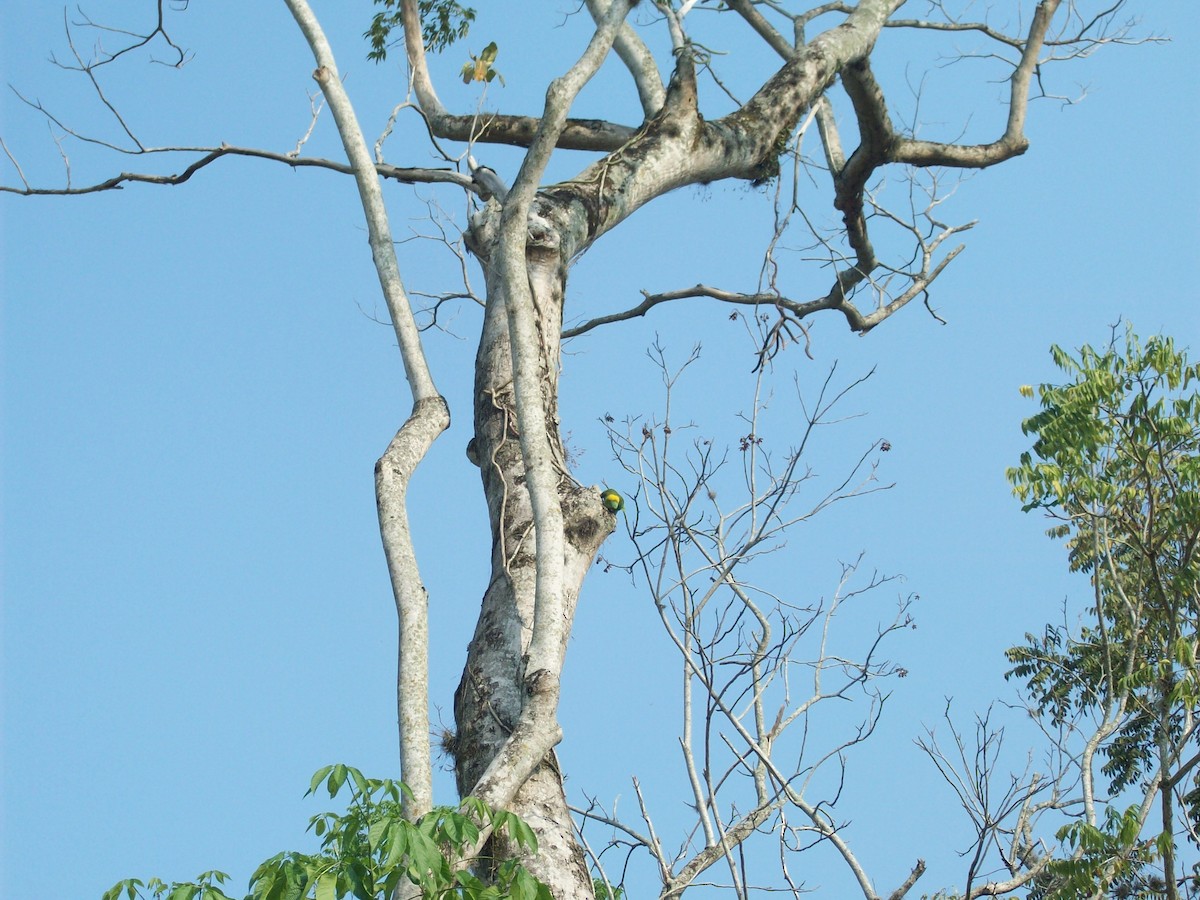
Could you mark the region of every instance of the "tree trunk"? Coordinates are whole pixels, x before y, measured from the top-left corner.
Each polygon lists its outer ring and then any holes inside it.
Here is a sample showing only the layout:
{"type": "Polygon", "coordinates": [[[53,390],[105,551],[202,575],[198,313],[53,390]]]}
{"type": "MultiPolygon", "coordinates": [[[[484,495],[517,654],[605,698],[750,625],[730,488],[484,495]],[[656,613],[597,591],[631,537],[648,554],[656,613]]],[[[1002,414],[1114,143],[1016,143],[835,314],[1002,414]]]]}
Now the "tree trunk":
{"type": "MultiPolygon", "coordinates": [[[[536,373],[548,432],[548,449],[559,475],[557,486],[563,529],[562,625],[557,649],[564,651],[582,581],[615,522],[594,488],[578,485],[568,472],[558,428],[557,383],[564,296],[569,260],[653,197],[685,184],[725,177],[756,177],[780,130],[790,129],[799,114],[829,82],[842,59],[868,53],[883,17],[896,0],[877,0],[874,20],[810,56],[793,62],[740,114],[718,128],[697,115],[693,66],[685,53],[668,93],[667,106],[619,156],[603,161],[569,182],[544,189],[532,201],[527,223],[524,265],[518,276],[528,279],[537,323],[536,373]]],[[[514,743],[513,735],[529,725],[533,699],[556,691],[560,671],[526,671],[536,617],[535,588],[538,582],[534,517],[520,442],[506,283],[501,228],[505,211],[494,200],[473,221],[466,238],[485,271],[487,306],[476,362],[474,435],[467,454],[480,468],[492,531],[491,576],[455,699],[457,784],[461,796],[476,792],[489,766],[514,743]]],[[[525,864],[561,900],[580,900],[594,895],[589,871],[570,816],[558,768],[551,751],[535,768],[508,806],[529,823],[538,837],[539,852],[525,864]]],[[[516,850],[498,836],[489,848],[496,862],[512,857],[516,850]]],[[[537,727],[558,729],[555,721],[544,718],[537,727]]],[[[544,746],[553,746],[558,736],[545,734],[544,746]]]]}
{"type": "MultiPolygon", "coordinates": [[[[526,664],[535,618],[536,549],[534,519],[519,440],[514,397],[513,361],[505,303],[506,287],[498,270],[489,263],[495,216],[494,205],[472,229],[469,243],[484,267],[488,300],[476,363],[475,397],[475,435],[468,448],[468,455],[480,468],[492,533],[491,574],[455,701],[457,731],[455,743],[456,775],[460,795],[469,795],[516,726],[531,693],[526,664]]],[[[525,864],[561,900],[592,897],[591,877],[574,830],[554,753],[544,759],[517,794],[510,808],[532,826],[539,843],[538,853],[525,864]]],[[[567,470],[560,436],[555,426],[550,449],[560,471],[558,490],[564,521],[564,650],[582,581],[604,539],[614,529],[615,517],[602,504],[597,490],[577,484],[567,470]]],[[[557,378],[566,264],[559,254],[560,241],[540,231],[528,240],[527,271],[537,310],[540,339],[539,376],[547,421],[557,425],[557,378]]],[[[513,856],[515,851],[498,835],[489,847],[497,861],[513,856]]]]}

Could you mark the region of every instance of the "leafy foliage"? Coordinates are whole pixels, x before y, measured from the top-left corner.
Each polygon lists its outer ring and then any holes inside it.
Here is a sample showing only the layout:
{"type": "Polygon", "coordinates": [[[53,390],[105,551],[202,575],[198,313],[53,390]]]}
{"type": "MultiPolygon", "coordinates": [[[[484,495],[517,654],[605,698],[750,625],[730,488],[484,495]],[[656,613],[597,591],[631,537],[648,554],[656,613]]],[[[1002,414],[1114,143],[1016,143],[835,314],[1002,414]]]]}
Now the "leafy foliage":
{"type": "MultiPolygon", "coordinates": [[[[1069,537],[1072,570],[1090,571],[1105,560],[1098,554],[1111,550],[1123,567],[1172,551],[1171,574],[1182,590],[1196,590],[1198,567],[1187,538],[1195,538],[1200,516],[1200,456],[1197,451],[1200,396],[1188,387],[1200,377],[1200,365],[1191,365],[1170,338],[1154,337],[1142,348],[1132,331],[1127,332],[1124,356],[1111,345],[1103,352],[1084,345],[1077,360],[1057,345],[1051,351],[1056,365],[1077,378],[1071,385],[1041,385],[1038,390],[1043,410],[1023,423],[1023,433],[1038,435],[1031,452],[1022,453],[1020,465],[1007,473],[1026,510],[1042,508],[1063,523],[1050,531],[1051,536],[1069,537]]],[[[1021,391],[1032,397],[1031,387],[1021,391]]]]}
{"type": "Polygon", "coordinates": [[[1062,897],[1088,897],[1099,891],[1125,897],[1165,896],[1165,885],[1162,878],[1149,871],[1149,865],[1163,856],[1163,843],[1172,841],[1169,834],[1158,835],[1150,839],[1140,839],[1142,824],[1138,808],[1134,806],[1121,811],[1111,807],[1106,810],[1106,820],[1099,826],[1082,821],[1074,822],[1059,830],[1057,837],[1073,850],[1080,851],[1065,859],[1051,861],[1049,868],[1054,878],[1055,890],[1045,896],[1062,897]]]}
{"type": "MultiPolygon", "coordinates": [[[[422,36],[426,49],[431,52],[441,51],[467,35],[476,15],[475,10],[464,6],[455,0],[419,0],[418,7],[422,28],[422,36]]],[[[376,12],[364,37],[368,39],[372,48],[367,57],[377,62],[385,61],[391,41],[392,28],[402,28],[402,19],[399,7],[399,0],[375,0],[375,5],[384,7],[383,11],[376,12]]]]}
{"type": "MultiPolygon", "coordinates": [[[[314,774],[307,794],[315,794],[323,784],[332,799],[348,784],[351,798],[345,813],[323,813],[311,818],[309,828],[322,842],[317,853],[283,852],[263,861],[251,877],[246,900],[339,900],[344,897],[371,900],[391,898],[402,881],[420,886],[423,900],[551,900],[550,892],[513,858],[496,867],[490,883],[468,870],[466,856],[481,837],[481,829],[504,833],[524,851],[536,853],[537,839],[528,825],[510,812],[492,810],[470,796],[458,807],[437,807],[413,823],[403,816],[402,797],[409,792],[405,784],[389,779],[367,779],[358,769],[339,764],[324,767],[314,774]]],[[[224,872],[205,872],[193,882],[166,883],[156,878],[122,880],[106,892],[101,900],[233,900],[221,887],[229,878],[224,872]]]]}
{"type": "MultiPolygon", "coordinates": [[[[1147,799],[1124,811],[1106,808],[1104,822],[1080,820],[1058,832],[1071,856],[1051,867],[1060,886],[1053,896],[1089,896],[1098,886],[1125,896],[1156,896],[1173,881],[1174,831],[1143,838],[1146,817],[1156,796],[1165,823],[1174,821],[1176,797],[1190,821],[1200,821],[1200,678],[1196,666],[1200,626],[1200,369],[1167,337],[1154,337],[1143,345],[1129,328],[1121,349],[1115,339],[1101,351],[1085,345],[1076,357],[1059,347],[1052,348],[1053,361],[1074,380],[1036,389],[1043,409],[1022,424],[1037,440],[1007,474],[1025,510],[1041,509],[1056,522],[1047,534],[1066,540],[1071,570],[1089,574],[1094,595],[1090,621],[1075,632],[1055,625],[1006,652],[1014,666],[1008,675],[1023,680],[1037,712],[1057,727],[1069,726],[1082,715],[1094,717],[1110,796],[1140,790],[1147,799]],[[1144,869],[1162,859],[1165,878],[1144,877],[1144,869]]],[[[1182,829],[1195,842],[1195,830],[1182,829]]]]}
{"type": "Polygon", "coordinates": [[[152,897],[156,900],[230,900],[220,886],[230,877],[225,873],[214,870],[199,874],[194,882],[166,884],[156,877],[144,882],[138,879],[128,879],[121,881],[103,895],[103,900],[118,900],[122,895],[131,900],[140,897],[152,897]]]}
{"type": "Polygon", "coordinates": [[[596,900],[625,900],[626,896],[624,889],[621,887],[610,887],[603,879],[597,878],[593,878],[593,888],[596,900]]]}

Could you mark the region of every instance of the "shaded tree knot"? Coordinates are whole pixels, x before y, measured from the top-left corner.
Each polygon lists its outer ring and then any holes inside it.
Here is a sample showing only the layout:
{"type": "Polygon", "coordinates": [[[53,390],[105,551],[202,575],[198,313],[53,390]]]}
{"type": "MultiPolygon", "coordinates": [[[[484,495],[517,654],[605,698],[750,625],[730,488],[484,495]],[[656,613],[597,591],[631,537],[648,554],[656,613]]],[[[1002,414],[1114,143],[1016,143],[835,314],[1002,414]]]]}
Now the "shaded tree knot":
{"type": "Polygon", "coordinates": [[[529,696],[542,696],[555,693],[558,689],[558,677],[548,669],[540,669],[526,675],[526,688],[529,696]]]}
{"type": "Polygon", "coordinates": [[[449,406],[444,397],[439,394],[434,396],[421,398],[415,402],[410,420],[426,416],[436,420],[442,420],[445,428],[450,426],[450,413],[449,406]]]}
{"type": "Polygon", "coordinates": [[[529,249],[548,250],[557,251],[561,245],[561,236],[553,222],[535,213],[531,213],[528,220],[527,233],[527,244],[529,249]]]}

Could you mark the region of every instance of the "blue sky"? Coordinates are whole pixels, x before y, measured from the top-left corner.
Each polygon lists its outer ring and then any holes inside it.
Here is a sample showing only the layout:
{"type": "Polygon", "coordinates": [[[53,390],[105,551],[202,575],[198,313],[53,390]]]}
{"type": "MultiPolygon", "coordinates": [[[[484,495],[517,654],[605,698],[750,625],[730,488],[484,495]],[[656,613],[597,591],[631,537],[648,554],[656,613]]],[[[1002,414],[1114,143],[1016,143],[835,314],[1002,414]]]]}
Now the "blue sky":
{"type": "MultiPolygon", "coordinates": [[[[372,320],[382,312],[353,184],[345,176],[231,159],[174,188],[146,187],[80,198],[0,198],[3,284],[3,897],[90,897],[132,874],[184,879],[215,866],[242,883],[257,860],[302,844],[306,818],[324,807],[300,797],[314,769],[341,760],[378,775],[395,773],[394,614],[375,523],[371,467],[410,405],[391,331],[372,320]]],[[[876,368],[847,408],[865,414],[823,434],[813,464],[827,473],[880,436],[892,442],[879,474],[894,489],[835,509],[804,528],[763,574],[806,597],[831,591],[839,562],[865,552],[866,565],[906,580],[877,602],[884,617],[897,592],[918,594],[917,627],[891,651],[907,669],[875,740],[854,758],[844,805],[852,841],[882,889],[896,886],[918,855],[930,860],[925,892],[961,881],[962,824],[949,794],[911,743],[953,697],[964,715],[1011,695],[1001,651],[1083,596],[1037,518],[1021,514],[1002,476],[1025,446],[1019,385],[1054,379],[1047,347],[1103,341],[1118,318],[1198,348],[1195,288],[1200,190],[1194,177],[1200,14],[1190,2],[1137,3],[1142,32],[1171,36],[1170,44],[1109,48],[1058,73],[1056,85],[1084,102],[1034,104],[1026,156],[964,181],[949,208],[954,221],[979,218],[963,253],[933,289],[943,326],[915,305],[862,339],[830,317],[814,322],[812,362],[794,349],[777,361],[767,439],[779,450],[792,439],[792,374],[810,390],[835,362],[846,380],[876,368]]],[[[673,823],[686,797],[675,793],[677,666],[648,601],[619,574],[596,571],[586,585],[565,676],[561,756],[575,802],[587,793],[632,812],[630,775],[640,775],[665,823],[673,823]]],[[[308,126],[311,57],[281,4],[208,3],[176,16],[179,40],[196,54],[181,72],[137,61],[111,70],[105,88],[149,145],[232,143],[288,151],[308,126]]],[[[644,351],[657,337],[680,363],[698,342],[703,354],[675,397],[677,415],[717,441],[735,444],[752,387],[752,348],[726,308],[692,300],[568,344],[562,383],[563,417],[584,483],[621,483],[598,419],[658,413],[662,387],[644,351]]],[[[465,459],[476,310],[466,306],[427,345],[455,422],[418,474],[411,496],[416,543],[432,598],[433,699],[446,723],[486,571],[487,530],[476,472],[465,459]]],[[[753,291],[770,196],[739,184],[676,192],[641,212],[592,250],[572,270],[568,317],[583,318],[636,304],[639,293],[705,283],[753,291]]],[[[486,9],[467,44],[442,63],[444,102],[465,112],[479,93],[452,80],[465,52],[496,38],[506,87],[492,86],[489,103],[532,113],[547,76],[542,61],[562,66],[582,45],[568,6],[551,4],[526,36],[486,9]]],[[[118,135],[82,82],[45,62],[65,52],[60,11],[44,4],[9,4],[1,15],[3,78],[91,134],[118,135]]],[[[398,59],[377,67],[364,59],[368,5],[317,5],[368,136],[376,134],[405,85],[398,59]]],[[[1004,115],[986,71],[969,63],[935,70],[921,103],[926,134],[991,134],[1004,115]]],[[[5,93],[0,132],[33,183],[62,184],[62,160],[43,119],[5,93]]],[[[458,262],[438,244],[418,239],[398,250],[410,291],[452,289],[458,262]]],[[[885,34],[877,66],[901,115],[923,68],[902,38],[885,34]]],[[[396,235],[428,230],[426,200],[461,214],[455,192],[387,187],[396,235]]],[[[152,165],[66,143],[76,184],[152,165]]],[[[615,72],[581,97],[580,113],[635,120],[625,82],[615,72]]],[[[410,120],[387,145],[390,162],[434,165],[410,120]]],[[[799,299],[825,292],[828,275],[790,258],[787,284],[799,299]]],[[[97,20],[139,25],[143,5],[108,1],[85,8],[97,20]]],[[[331,123],[323,116],[307,150],[337,155],[331,123]]],[[[476,154],[511,179],[517,157],[491,147],[476,154]]],[[[845,876],[821,859],[807,878],[830,887],[845,876]]],[[[620,560],[630,548],[619,532],[602,552],[620,560]]],[[[760,74],[751,66],[725,72],[733,87],[760,74]]],[[[583,163],[566,153],[553,174],[568,175],[583,163]]],[[[447,775],[439,800],[454,800],[447,775]]],[[[0,182],[17,180],[6,160],[0,182]]]]}

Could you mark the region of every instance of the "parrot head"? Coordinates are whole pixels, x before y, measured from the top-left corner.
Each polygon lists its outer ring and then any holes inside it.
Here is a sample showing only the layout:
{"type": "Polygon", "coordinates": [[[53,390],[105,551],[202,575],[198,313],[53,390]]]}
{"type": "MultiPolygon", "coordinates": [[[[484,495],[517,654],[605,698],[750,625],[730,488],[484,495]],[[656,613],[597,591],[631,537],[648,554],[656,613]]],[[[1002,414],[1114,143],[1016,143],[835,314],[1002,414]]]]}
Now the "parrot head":
{"type": "Polygon", "coordinates": [[[624,508],[624,501],[621,495],[616,491],[610,488],[606,488],[600,496],[604,506],[614,513],[624,508]]]}

